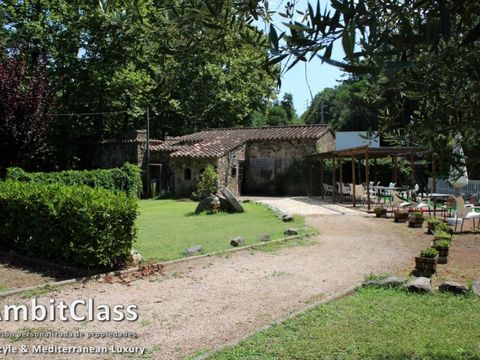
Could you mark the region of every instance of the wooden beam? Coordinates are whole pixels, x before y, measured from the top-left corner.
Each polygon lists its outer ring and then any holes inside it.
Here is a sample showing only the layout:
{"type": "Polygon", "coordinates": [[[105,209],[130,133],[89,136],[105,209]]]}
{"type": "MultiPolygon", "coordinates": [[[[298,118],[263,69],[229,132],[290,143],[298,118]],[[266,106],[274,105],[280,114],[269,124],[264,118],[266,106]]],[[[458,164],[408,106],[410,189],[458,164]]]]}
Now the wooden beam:
{"type": "Polygon", "coordinates": [[[410,160],[411,164],[411,169],[412,175],[411,173],[412,186],[414,186],[417,182],[416,171],[415,166],[416,154],[412,152],[410,160]]]}

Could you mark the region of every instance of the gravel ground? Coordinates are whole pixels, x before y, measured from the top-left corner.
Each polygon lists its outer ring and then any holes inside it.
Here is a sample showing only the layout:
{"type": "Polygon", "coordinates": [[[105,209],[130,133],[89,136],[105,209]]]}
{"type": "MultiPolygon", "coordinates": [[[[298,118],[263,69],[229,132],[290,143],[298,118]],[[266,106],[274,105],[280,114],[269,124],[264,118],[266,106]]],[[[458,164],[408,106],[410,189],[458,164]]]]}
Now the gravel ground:
{"type": "MultiPolygon", "coordinates": [[[[419,229],[410,229],[404,224],[394,224],[391,219],[374,219],[363,214],[357,215],[307,216],[306,223],[319,229],[320,235],[314,238],[311,245],[285,248],[272,252],[246,250],[219,257],[211,257],[166,267],[165,274],[131,282],[93,282],[60,289],[55,293],[41,295],[39,302],[46,304],[50,298],[67,301],[94,298],[97,304],[138,304],[140,319],[135,322],[48,322],[41,323],[7,322],[2,324],[2,331],[23,329],[32,331],[32,327],[60,331],[133,331],[138,333],[139,339],[108,339],[24,340],[13,342],[1,339],[1,344],[25,345],[106,346],[148,346],[148,355],[120,356],[112,353],[99,355],[26,355],[18,358],[81,359],[147,358],[154,359],[172,359],[181,358],[201,350],[206,350],[242,337],[254,330],[322,298],[360,281],[368,274],[388,272],[405,274],[405,269],[413,267],[413,256],[430,243],[431,238],[419,229]]],[[[28,303],[28,299],[13,297],[1,300],[0,304],[28,303]]]]}
{"type": "Polygon", "coordinates": [[[287,198],[266,198],[257,200],[257,202],[268,206],[275,209],[280,212],[284,213],[295,214],[303,216],[320,215],[342,215],[346,214],[353,215],[361,215],[359,211],[342,206],[306,197],[291,197],[287,198]]]}

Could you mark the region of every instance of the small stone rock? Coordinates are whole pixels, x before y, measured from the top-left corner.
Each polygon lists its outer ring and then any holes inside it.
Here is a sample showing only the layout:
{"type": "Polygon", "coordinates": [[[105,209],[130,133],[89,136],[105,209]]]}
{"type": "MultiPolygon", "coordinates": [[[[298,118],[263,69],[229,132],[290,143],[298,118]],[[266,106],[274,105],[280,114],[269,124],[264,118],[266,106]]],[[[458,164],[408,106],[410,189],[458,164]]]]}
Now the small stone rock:
{"type": "Polygon", "coordinates": [[[200,213],[207,210],[211,210],[220,208],[220,201],[218,197],[212,194],[211,194],[199,202],[195,211],[196,214],[200,213]]]}
{"type": "Polygon", "coordinates": [[[279,217],[281,218],[283,222],[288,222],[293,221],[293,216],[290,214],[283,214],[279,217]]]}
{"type": "Polygon", "coordinates": [[[298,235],[299,233],[298,229],[292,228],[287,229],[284,233],[285,235],[290,236],[294,235],[298,235]]]}
{"type": "Polygon", "coordinates": [[[186,249],[185,252],[185,254],[189,256],[193,255],[197,255],[203,252],[203,247],[200,245],[196,246],[194,246],[186,249]]]}
{"type": "Polygon", "coordinates": [[[218,197],[220,204],[220,209],[224,211],[231,212],[235,212],[235,210],[231,205],[229,201],[224,197],[220,196],[218,196],[218,197]]]}
{"type": "Polygon", "coordinates": [[[241,245],[245,244],[245,239],[242,237],[236,237],[230,241],[230,245],[236,247],[240,246],[241,245]]]}
{"type": "Polygon", "coordinates": [[[266,233],[259,235],[259,239],[261,242],[265,242],[270,240],[271,239],[271,235],[267,233],[266,233]]]}
{"type": "Polygon", "coordinates": [[[243,207],[240,203],[239,201],[228,188],[224,188],[222,191],[222,192],[226,199],[235,210],[235,211],[240,212],[244,212],[244,208],[243,207]]]}
{"type": "Polygon", "coordinates": [[[478,296],[480,296],[480,279],[477,279],[473,281],[472,288],[474,294],[478,296]]]}
{"type": "Polygon", "coordinates": [[[407,282],[406,287],[409,291],[414,292],[419,292],[428,293],[432,292],[431,279],[426,277],[414,277],[407,282]]]}
{"type": "Polygon", "coordinates": [[[466,295],[468,291],[467,287],[463,285],[456,282],[451,281],[447,281],[442,283],[439,285],[439,291],[444,292],[450,292],[455,294],[459,294],[466,295]]]}
{"type": "Polygon", "coordinates": [[[134,264],[136,265],[140,264],[143,260],[143,258],[139,252],[137,250],[133,249],[131,251],[131,258],[134,264]]]}

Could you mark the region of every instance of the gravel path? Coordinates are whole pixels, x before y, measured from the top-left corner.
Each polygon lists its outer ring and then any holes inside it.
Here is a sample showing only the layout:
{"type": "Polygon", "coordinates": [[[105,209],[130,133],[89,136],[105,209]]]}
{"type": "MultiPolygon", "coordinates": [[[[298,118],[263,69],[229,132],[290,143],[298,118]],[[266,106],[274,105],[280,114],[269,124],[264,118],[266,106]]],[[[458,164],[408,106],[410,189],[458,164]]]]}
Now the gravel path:
{"type": "MultiPolygon", "coordinates": [[[[51,330],[110,331],[136,331],[140,338],[136,340],[91,340],[79,339],[57,340],[29,340],[26,344],[59,345],[106,346],[115,345],[148,346],[150,355],[142,358],[159,359],[177,359],[200,350],[205,350],[242,337],[254,330],[322,298],[362,280],[366,274],[385,272],[404,273],[406,268],[411,268],[413,257],[418,251],[429,244],[430,238],[419,229],[410,229],[404,224],[394,224],[391,219],[372,219],[363,214],[358,216],[317,216],[307,217],[307,223],[318,228],[321,234],[315,238],[313,245],[284,248],[275,252],[253,251],[242,251],[222,257],[211,257],[186,263],[169,266],[165,275],[132,282],[128,285],[92,282],[74,287],[63,288],[57,293],[42,296],[41,302],[45,303],[51,298],[67,300],[94,298],[97,304],[138,304],[140,319],[133,323],[65,322],[33,324],[17,323],[3,323],[3,330],[11,330],[33,326],[51,330]]],[[[48,355],[49,359],[82,358],[95,359],[96,355],[55,355],[48,355]]],[[[1,301],[2,305],[15,302],[28,303],[25,299],[10,298],[1,301]]],[[[97,357],[102,359],[125,358],[111,353],[97,357]]],[[[26,342],[22,341],[13,343],[18,346],[26,342]]],[[[128,358],[141,358],[138,354],[128,358]]]]}
{"type": "Polygon", "coordinates": [[[362,215],[362,212],[342,206],[306,197],[289,197],[287,198],[269,198],[257,200],[258,203],[266,205],[278,212],[293,214],[304,216],[319,215],[343,215],[347,214],[352,215],[362,215]]]}

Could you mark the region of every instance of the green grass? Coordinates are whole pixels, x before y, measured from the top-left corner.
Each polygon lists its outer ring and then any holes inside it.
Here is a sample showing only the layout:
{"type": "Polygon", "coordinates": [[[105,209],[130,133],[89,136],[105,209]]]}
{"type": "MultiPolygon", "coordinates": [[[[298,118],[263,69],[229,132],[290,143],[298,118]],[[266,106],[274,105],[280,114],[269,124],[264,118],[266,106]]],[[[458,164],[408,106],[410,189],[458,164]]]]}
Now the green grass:
{"type": "Polygon", "coordinates": [[[368,288],[362,288],[354,295],[329,304],[320,306],[303,314],[251,337],[235,346],[214,355],[210,359],[336,359],[429,359],[433,360],[450,359],[480,359],[480,297],[464,297],[447,294],[421,295],[410,294],[400,290],[368,288]]]}
{"type": "Polygon", "coordinates": [[[1,284],[0,285],[0,292],[4,292],[8,290],[9,289],[5,286],[1,284]]]}
{"type": "Polygon", "coordinates": [[[244,203],[245,212],[232,214],[221,212],[214,214],[203,213],[199,215],[194,214],[197,203],[189,201],[159,200],[140,200],[139,205],[140,214],[137,221],[138,229],[138,239],[134,246],[146,260],[170,260],[183,257],[186,248],[202,244],[204,254],[232,248],[229,241],[233,238],[240,236],[244,237],[246,245],[260,242],[259,235],[266,233],[270,233],[272,240],[284,237],[283,232],[289,228],[304,228],[304,219],[300,217],[295,217],[293,222],[284,223],[272,212],[265,207],[254,203],[244,203]]]}

